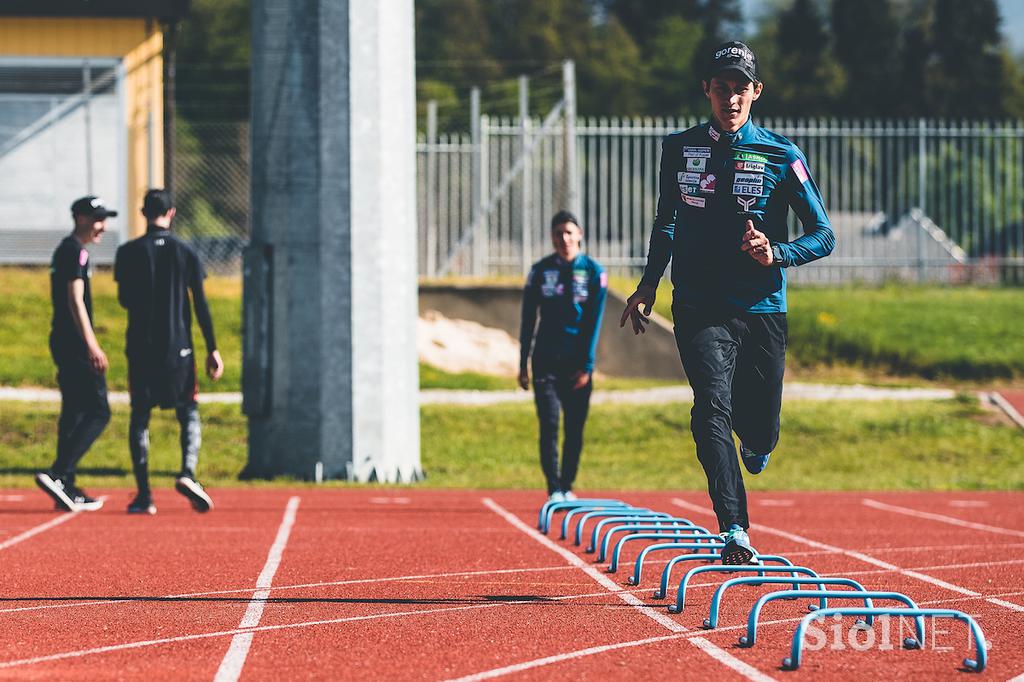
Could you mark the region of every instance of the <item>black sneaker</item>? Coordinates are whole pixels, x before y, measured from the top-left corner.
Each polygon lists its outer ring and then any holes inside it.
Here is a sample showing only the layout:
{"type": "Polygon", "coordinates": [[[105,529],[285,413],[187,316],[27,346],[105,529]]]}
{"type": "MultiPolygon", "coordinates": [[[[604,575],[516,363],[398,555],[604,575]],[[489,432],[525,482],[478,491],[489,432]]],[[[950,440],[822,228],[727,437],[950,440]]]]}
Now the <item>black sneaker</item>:
{"type": "Polygon", "coordinates": [[[79,510],[74,500],[70,497],[65,489],[64,481],[59,477],[54,476],[48,472],[40,472],[35,475],[35,482],[42,490],[54,500],[56,509],[61,511],[74,512],[79,510]]]}
{"type": "Polygon", "coordinates": [[[157,509],[153,503],[150,495],[139,493],[127,507],[127,514],[141,514],[156,515],[157,509]]]}
{"type": "Polygon", "coordinates": [[[212,500],[200,484],[194,478],[187,476],[179,476],[176,481],[175,486],[175,490],[187,498],[194,509],[198,512],[207,512],[214,507],[212,500]]]}
{"type": "Polygon", "coordinates": [[[102,499],[96,499],[90,496],[73,484],[66,487],[67,493],[74,503],[79,511],[96,511],[102,508],[104,503],[102,499]]]}

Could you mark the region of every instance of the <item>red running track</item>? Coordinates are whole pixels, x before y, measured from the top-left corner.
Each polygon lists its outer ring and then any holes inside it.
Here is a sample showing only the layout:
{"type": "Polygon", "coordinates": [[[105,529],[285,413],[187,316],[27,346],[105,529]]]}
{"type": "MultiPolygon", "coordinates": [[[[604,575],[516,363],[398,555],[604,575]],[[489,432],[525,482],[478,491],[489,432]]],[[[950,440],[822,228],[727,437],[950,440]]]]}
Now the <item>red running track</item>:
{"type": "MultiPolygon", "coordinates": [[[[158,499],[159,515],[133,518],[122,513],[130,493],[110,490],[107,508],[95,513],[57,515],[37,491],[0,491],[0,679],[252,680],[307,679],[683,679],[899,678],[952,679],[964,676],[960,660],[974,655],[961,622],[939,620],[923,651],[850,648],[848,621],[834,627],[845,649],[807,651],[799,671],[780,670],[797,620],[806,613],[806,602],[776,601],[765,607],[755,648],[736,646],[751,603],[774,586],[734,588],[724,600],[718,630],[701,629],[714,588],[724,577],[707,575],[695,581],[682,614],[670,615],[652,592],[666,556],[648,565],[640,588],[624,584],[639,546],[628,550],[620,573],[609,575],[580,548],[534,530],[541,497],[537,492],[392,489],[252,489],[216,490],[217,510],[207,515],[194,514],[171,492],[158,499]]],[[[957,608],[977,617],[991,645],[986,678],[1005,680],[1024,674],[1024,652],[1019,643],[1024,623],[1024,495],[1018,493],[786,493],[752,494],[752,540],[762,553],[782,554],[821,573],[854,577],[869,589],[904,592],[924,607],[957,608]]],[[[711,524],[706,495],[633,492],[611,494],[633,504],[681,514],[711,524]]]]}

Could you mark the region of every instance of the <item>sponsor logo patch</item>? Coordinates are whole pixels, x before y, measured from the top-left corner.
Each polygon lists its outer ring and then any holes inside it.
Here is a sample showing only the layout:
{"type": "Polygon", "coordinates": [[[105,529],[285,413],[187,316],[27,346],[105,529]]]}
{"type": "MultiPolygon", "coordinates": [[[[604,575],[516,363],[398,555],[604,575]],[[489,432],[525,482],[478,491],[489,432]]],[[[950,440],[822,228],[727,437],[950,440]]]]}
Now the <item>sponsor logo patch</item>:
{"type": "Polygon", "coordinates": [[[588,287],[589,279],[587,270],[578,269],[573,271],[573,297],[574,303],[584,302],[588,299],[589,291],[588,287]]]}
{"type": "Polygon", "coordinates": [[[88,253],[85,249],[81,249],[79,254],[78,263],[79,261],[79,266],[84,267],[88,262],[89,257],[88,253]]]}
{"type": "Polygon", "coordinates": [[[603,288],[607,288],[608,282],[608,272],[604,271],[600,273],[600,286],[603,288]]]}
{"type": "Polygon", "coordinates": [[[736,195],[761,196],[762,191],[762,187],[738,184],[733,184],[733,194],[736,195]]]}
{"type": "Polygon", "coordinates": [[[681,196],[694,195],[698,193],[698,185],[688,185],[684,184],[679,186],[681,196]]]}
{"type": "Polygon", "coordinates": [[[562,285],[558,282],[559,274],[559,270],[546,270],[542,272],[543,282],[541,286],[541,292],[543,297],[551,297],[562,293],[563,289],[562,285]]]}
{"type": "Polygon", "coordinates": [[[765,163],[752,161],[735,161],[735,170],[740,171],[761,173],[765,173],[765,163]]]}
{"type": "Polygon", "coordinates": [[[721,136],[721,135],[713,126],[709,125],[708,130],[709,135],[713,141],[718,142],[721,136]]]}
{"type": "Polygon", "coordinates": [[[713,173],[700,174],[699,185],[700,191],[706,193],[714,193],[716,185],[716,177],[713,173]]]}
{"type": "Polygon", "coordinates": [[[790,165],[801,184],[808,182],[809,178],[809,175],[803,163],[799,158],[792,163],[790,165]]]}
{"type": "Polygon", "coordinates": [[[698,172],[703,172],[706,167],[706,158],[686,158],[686,165],[687,171],[698,172]]]}
{"type": "Polygon", "coordinates": [[[744,173],[735,173],[734,180],[735,184],[753,185],[762,186],[764,181],[764,176],[760,174],[744,173]]]}
{"type": "Polygon", "coordinates": [[[763,163],[767,163],[768,159],[764,155],[748,152],[737,152],[734,156],[734,161],[751,161],[763,163]]]}
{"type": "Polygon", "coordinates": [[[736,197],[736,201],[742,208],[745,212],[749,212],[754,204],[756,203],[757,199],[753,197],[746,199],[740,197],[736,197]]]}
{"type": "Polygon", "coordinates": [[[688,146],[684,146],[683,151],[683,156],[691,158],[711,158],[711,147],[688,146]]]}
{"type": "Polygon", "coordinates": [[[702,177],[700,173],[688,172],[677,172],[677,182],[683,184],[696,184],[700,183],[702,177]]]}
{"type": "Polygon", "coordinates": [[[683,197],[684,202],[691,206],[702,208],[706,207],[706,199],[702,197],[684,196],[683,197]]]}

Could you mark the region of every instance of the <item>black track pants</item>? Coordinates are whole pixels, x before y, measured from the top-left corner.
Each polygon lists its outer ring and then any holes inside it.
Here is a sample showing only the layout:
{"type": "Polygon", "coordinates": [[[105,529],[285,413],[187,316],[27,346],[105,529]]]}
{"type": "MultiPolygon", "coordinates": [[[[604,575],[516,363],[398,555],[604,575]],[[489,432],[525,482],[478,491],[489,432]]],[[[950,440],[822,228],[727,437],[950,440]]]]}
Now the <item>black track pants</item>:
{"type": "Polygon", "coordinates": [[[540,430],[539,443],[541,467],[545,476],[549,495],[557,490],[570,491],[576,476],[583,444],[583,432],[588,412],[593,381],[574,391],[569,374],[542,373],[534,375],[533,385],[540,430]],[[564,410],[564,434],[560,468],[558,443],[560,414],[564,410]]]}
{"type": "Polygon", "coordinates": [[[51,468],[52,473],[73,485],[78,463],[105,428],[110,419],[111,414],[107,398],[107,388],[104,375],[93,371],[86,358],[67,358],[58,362],[58,383],[61,394],[61,409],[58,425],[57,451],[55,460],[51,468]]]}
{"type": "Polygon", "coordinates": [[[785,313],[752,314],[748,313],[723,315],[676,305],[673,309],[676,340],[683,366],[694,393],[694,404],[691,414],[691,429],[696,446],[697,456],[707,476],[709,492],[721,531],[734,524],[749,528],[746,494],[733,437],[734,431],[746,449],[758,454],[769,454],[779,439],[783,381],[788,328],[785,313]]]}

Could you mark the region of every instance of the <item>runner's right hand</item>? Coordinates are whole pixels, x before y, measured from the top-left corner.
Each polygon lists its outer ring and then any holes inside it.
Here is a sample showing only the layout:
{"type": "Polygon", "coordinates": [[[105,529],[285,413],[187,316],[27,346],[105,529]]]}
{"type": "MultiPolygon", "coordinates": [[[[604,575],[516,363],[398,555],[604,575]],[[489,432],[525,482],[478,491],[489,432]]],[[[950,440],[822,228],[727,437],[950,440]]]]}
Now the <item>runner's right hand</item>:
{"type": "Polygon", "coordinates": [[[625,326],[628,318],[632,323],[632,328],[635,335],[646,333],[645,327],[650,321],[649,317],[653,310],[653,305],[656,299],[656,289],[653,287],[640,285],[636,290],[627,300],[627,304],[620,319],[620,328],[625,326]],[[642,304],[643,312],[639,311],[642,304]]]}
{"type": "Polygon", "coordinates": [[[106,372],[109,366],[109,363],[107,357],[102,349],[98,346],[88,349],[89,361],[94,372],[98,374],[102,374],[106,372]]]}
{"type": "Polygon", "coordinates": [[[521,369],[518,378],[518,383],[521,388],[525,390],[529,390],[529,375],[527,369],[521,369]]]}

